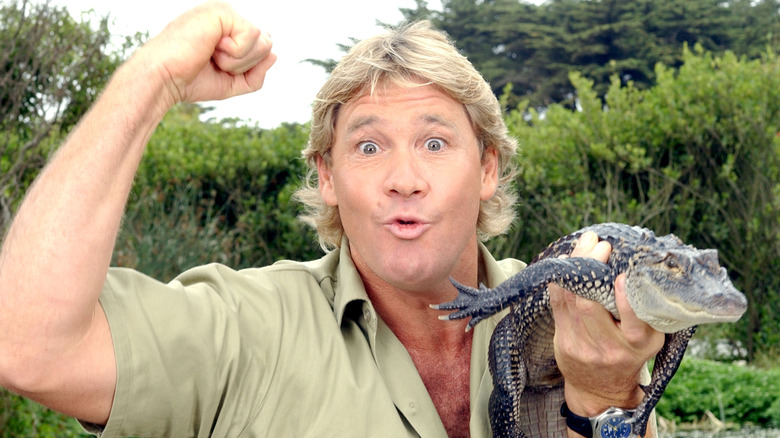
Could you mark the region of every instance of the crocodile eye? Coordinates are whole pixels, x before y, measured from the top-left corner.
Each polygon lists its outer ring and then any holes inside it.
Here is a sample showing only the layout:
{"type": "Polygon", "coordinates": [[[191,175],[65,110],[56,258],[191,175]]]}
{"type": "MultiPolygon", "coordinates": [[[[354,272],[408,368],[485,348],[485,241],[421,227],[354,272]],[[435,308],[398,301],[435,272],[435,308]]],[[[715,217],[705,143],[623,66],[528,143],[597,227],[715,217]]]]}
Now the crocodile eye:
{"type": "Polygon", "coordinates": [[[665,264],[667,268],[674,270],[679,268],[679,265],[675,257],[671,255],[668,255],[664,260],[664,264],[665,264]]]}

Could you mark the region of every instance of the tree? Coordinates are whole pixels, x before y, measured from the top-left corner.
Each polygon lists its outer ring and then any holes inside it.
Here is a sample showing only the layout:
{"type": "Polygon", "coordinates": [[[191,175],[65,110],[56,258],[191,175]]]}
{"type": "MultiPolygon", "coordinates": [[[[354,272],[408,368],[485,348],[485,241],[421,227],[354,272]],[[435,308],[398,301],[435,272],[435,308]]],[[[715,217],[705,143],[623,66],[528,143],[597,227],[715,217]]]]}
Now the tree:
{"type": "Polygon", "coordinates": [[[128,37],[122,47],[112,47],[107,26],[108,18],[102,18],[94,29],[89,21],[77,21],[70,16],[65,8],[52,6],[48,3],[34,4],[24,0],[11,0],[0,4],[0,13],[3,17],[0,27],[0,235],[7,226],[17,203],[61,135],[74,125],[88,108],[123,57],[123,51],[133,44],[128,37]]]}
{"type": "Polygon", "coordinates": [[[678,67],[682,61],[682,46],[687,43],[692,48],[696,43],[716,54],[729,49],[739,55],[745,54],[753,59],[765,52],[767,46],[780,50],[780,17],[778,0],[729,0],[550,0],[540,5],[514,0],[443,0],[441,11],[429,11],[424,1],[418,0],[417,9],[401,9],[406,19],[427,18],[452,37],[457,45],[491,84],[498,96],[507,84],[512,84],[514,94],[507,101],[512,107],[521,99],[528,99],[532,106],[540,108],[556,102],[574,105],[574,90],[568,80],[568,74],[576,70],[594,81],[594,88],[601,97],[608,90],[611,76],[616,75],[625,83],[631,80],[636,88],[645,89],[655,82],[654,66],[658,63],[678,67]]]}

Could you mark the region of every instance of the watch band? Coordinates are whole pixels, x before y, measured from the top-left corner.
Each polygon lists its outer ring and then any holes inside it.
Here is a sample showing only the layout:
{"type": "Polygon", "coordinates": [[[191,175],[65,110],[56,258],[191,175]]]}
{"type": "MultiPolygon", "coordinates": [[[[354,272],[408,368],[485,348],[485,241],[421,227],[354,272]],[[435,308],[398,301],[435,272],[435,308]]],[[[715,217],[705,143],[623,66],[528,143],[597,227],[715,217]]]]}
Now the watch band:
{"type": "Polygon", "coordinates": [[[566,420],[567,427],[586,438],[601,438],[605,432],[611,437],[620,437],[629,438],[636,437],[633,431],[633,427],[624,422],[634,416],[635,410],[628,410],[612,407],[594,417],[583,417],[573,413],[569,409],[565,401],[561,406],[560,413],[566,420]]]}
{"type": "Polygon", "coordinates": [[[593,426],[589,418],[580,416],[573,413],[569,410],[566,402],[564,401],[560,409],[561,416],[565,417],[567,427],[586,438],[593,438],[593,426]]]}

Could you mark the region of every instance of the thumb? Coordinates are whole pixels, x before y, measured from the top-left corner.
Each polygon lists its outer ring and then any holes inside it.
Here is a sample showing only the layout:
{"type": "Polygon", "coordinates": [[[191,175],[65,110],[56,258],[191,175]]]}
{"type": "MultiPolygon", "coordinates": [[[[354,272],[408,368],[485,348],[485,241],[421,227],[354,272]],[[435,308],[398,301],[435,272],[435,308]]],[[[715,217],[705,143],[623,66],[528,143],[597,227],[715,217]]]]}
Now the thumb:
{"type": "Polygon", "coordinates": [[[628,343],[636,348],[645,348],[659,350],[664,343],[665,335],[655,330],[637,316],[630,304],[627,295],[626,274],[620,274],[615,281],[615,296],[616,304],[620,317],[620,321],[618,325],[625,338],[628,343]]]}

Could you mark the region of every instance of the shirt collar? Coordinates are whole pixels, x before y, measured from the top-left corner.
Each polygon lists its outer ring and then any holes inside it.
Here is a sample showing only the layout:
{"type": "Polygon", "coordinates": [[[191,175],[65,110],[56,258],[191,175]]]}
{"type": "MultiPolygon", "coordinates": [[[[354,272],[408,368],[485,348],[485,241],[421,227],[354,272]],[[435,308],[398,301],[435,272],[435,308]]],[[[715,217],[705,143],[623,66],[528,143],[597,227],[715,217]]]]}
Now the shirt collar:
{"type": "MultiPolygon", "coordinates": [[[[338,324],[342,323],[344,317],[351,303],[358,302],[364,313],[363,317],[367,320],[376,320],[376,314],[371,304],[362,280],[351,258],[348,239],[343,237],[340,247],[324,258],[337,265],[332,271],[335,275],[333,306],[334,315],[338,324]]],[[[497,261],[483,244],[479,243],[481,283],[484,282],[486,286],[492,288],[497,286],[515,273],[523,269],[525,264],[513,259],[497,261]]]]}
{"type": "Polygon", "coordinates": [[[336,272],[336,278],[335,293],[333,307],[334,313],[337,323],[341,325],[345,314],[351,303],[356,302],[362,304],[362,309],[370,314],[363,315],[366,320],[375,320],[376,316],[366,291],[361,277],[351,258],[347,237],[343,237],[341,244],[338,250],[333,252],[338,252],[338,266],[336,272]]]}
{"type": "MultiPolygon", "coordinates": [[[[363,329],[377,364],[381,369],[384,363],[380,357],[406,356],[400,343],[383,323],[378,318],[366,292],[361,278],[351,258],[348,240],[344,238],[339,249],[334,251],[323,259],[325,269],[331,279],[328,296],[332,297],[333,309],[337,323],[343,327],[345,317],[352,319],[363,329]]],[[[506,314],[506,310],[488,318],[476,326],[473,335],[470,376],[471,425],[472,436],[491,436],[487,413],[490,397],[493,387],[488,365],[488,351],[490,337],[499,320],[506,314]]],[[[524,268],[525,264],[515,259],[496,261],[484,245],[479,243],[480,280],[488,287],[495,287],[524,268]]],[[[402,390],[391,385],[391,390],[395,387],[393,400],[410,423],[416,424],[415,428],[425,429],[432,422],[416,419],[416,409],[408,402],[414,394],[418,404],[428,396],[423,396],[425,386],[419,385],[419,394],[415,393],[408,382],[412,378],[405,374],[399,381],[404,383],[402,390]]],[[[384,371],[393,374],[417,372],[410,360],[406,367],[397,364],[384,371]]],[[[435,407],[430,409],[426,411],[435,412],[435,407]]]]}

